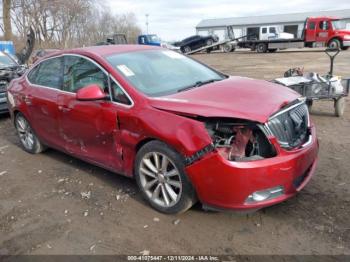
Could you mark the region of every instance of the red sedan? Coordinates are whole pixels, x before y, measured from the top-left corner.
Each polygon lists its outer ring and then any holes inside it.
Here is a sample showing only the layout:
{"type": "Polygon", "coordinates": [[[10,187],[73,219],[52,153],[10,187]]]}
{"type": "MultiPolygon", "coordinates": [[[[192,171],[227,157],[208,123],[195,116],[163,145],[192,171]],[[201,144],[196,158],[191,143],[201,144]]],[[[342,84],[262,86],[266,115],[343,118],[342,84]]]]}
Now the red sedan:
{"type": "Polygon", "coordinates": [[[8,102],[11,114],[23,148],[30,153],[40,153],[48,146],[117,173],[135,178],[142,194],[155,209],[167,213],[184,212],[199,199],[205,208],[240,210],[255,210],[281,202],[293,196],[307,184],[315,170],[317,160],[318,146],[314,125],[310,122],[308,110],[304,100],[294,91],[272,83],[240,77],[230,77],[179,53],[157,47],[130,45],[92,47],[61,51],[39,61],[22,77],[11,82],[8,91],[8,102]]]}

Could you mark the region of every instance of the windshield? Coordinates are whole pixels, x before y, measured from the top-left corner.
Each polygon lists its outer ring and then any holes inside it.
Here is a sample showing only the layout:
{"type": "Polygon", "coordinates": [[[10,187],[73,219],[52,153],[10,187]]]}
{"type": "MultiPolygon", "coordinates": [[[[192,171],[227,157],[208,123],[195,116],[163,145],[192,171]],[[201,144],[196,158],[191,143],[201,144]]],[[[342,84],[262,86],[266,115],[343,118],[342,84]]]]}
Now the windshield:
{"type": "Polygon", "coordinates": [[[0,52],[0,67],[6,67],[15,66],[17,65],[15,61],[2,52],[0,52]]]}
{"type": "Polygon", "coordinates": [[[146,51],[143,51],[113,55],[106,58],[110,64],[122,74],[136,88],[143,93],[149,96],[158,96],[167,95],[182,91],[191,88],[197,88],[202,85],[207,83],[224,79],[226,76],[219,73],[210,68],[195,61],[179,53],[167,50],[150,50],[146,51]]]}
{"type": "Polygon", "coordinates": [[[156,35],[149,35],[148,38],[149,38],[149,42],[155,43],[156,42],[160,42],[160,40],[158,36],[156,35]]]}
{"type": "Polygon", "coordinates": [[[345,21],[336,20],[331,22],[332,24],[333,29],[338,30],[342,29],[346,29],[346,25],[345,21]]]}

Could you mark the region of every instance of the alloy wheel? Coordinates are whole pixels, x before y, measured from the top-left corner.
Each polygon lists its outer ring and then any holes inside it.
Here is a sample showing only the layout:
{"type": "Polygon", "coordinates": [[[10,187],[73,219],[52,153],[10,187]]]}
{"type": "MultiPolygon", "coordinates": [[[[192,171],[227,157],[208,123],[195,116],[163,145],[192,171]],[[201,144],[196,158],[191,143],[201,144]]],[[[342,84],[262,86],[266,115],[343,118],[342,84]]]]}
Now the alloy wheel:
{"type": "Polygon", "coordinates": [[[28,122],[24,117],[20,116],[19,115],[16,119],[16,128],[21,142],[24,147],[28,150],[33,150],[34,146],[34,135],[32,130],[28,122]]]}
{"type": "Polygon", "coordinates": [[[174,206],[178,202],[181,197],[182,191],[182,184],[181,177],[179,171],[172,161],[165,155],[161,153],[157,152],[150,152],[145,154],[141,161],[139,169],[140,180],[142,188],[146,194],[149,199],[155,204],[166,208],[174,206]]]}

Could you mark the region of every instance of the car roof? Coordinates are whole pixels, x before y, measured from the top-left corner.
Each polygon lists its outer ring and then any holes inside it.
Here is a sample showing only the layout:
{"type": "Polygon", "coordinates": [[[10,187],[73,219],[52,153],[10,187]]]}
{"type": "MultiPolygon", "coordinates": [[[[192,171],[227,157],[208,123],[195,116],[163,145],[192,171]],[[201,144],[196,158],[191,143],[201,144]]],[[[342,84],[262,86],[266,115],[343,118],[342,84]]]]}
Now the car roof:
{"type": "Polygon", "coordinates": [[[136,45],[129,44],[125,45],[107,45],[95,46],[79,48],[63,50],[55,53],[48,56],[47,57],[60,55],[61,54],[67,54],[71,53],[84,55],[97,56],[105,57],[114,54],[133,52],[151,50],[161,49],[160,47],[143,45],[136,45]]]}

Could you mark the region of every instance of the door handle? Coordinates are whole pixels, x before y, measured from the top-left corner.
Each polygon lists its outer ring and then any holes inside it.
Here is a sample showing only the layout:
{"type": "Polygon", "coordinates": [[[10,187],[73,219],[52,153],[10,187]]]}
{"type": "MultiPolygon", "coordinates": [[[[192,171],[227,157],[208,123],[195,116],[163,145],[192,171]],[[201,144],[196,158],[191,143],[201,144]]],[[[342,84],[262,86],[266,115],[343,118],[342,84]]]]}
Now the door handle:
{"type": "Polygon", "coordinates": [[[22,97],[24,102],[26,103],[24,104],[31,105],[32,105],[32,98],[34,98],[30,95],[26,95],[22,97]]]}
{"type": "Polygon", "coordinates": [[[63,112],[69,112],[71,109],[65,106],[60,106],[62,105],[58,106],[58,109],[63,112]]]}

